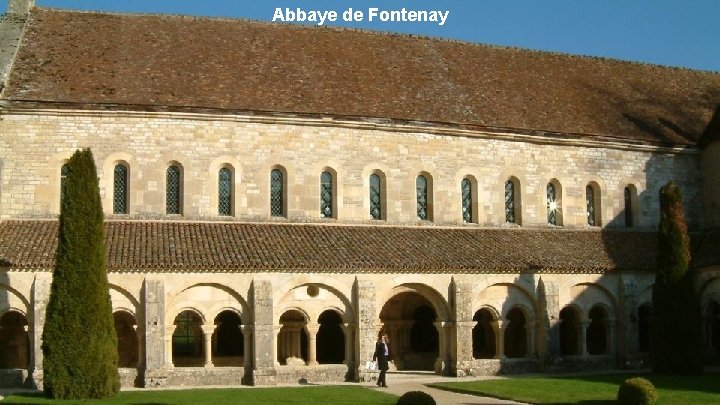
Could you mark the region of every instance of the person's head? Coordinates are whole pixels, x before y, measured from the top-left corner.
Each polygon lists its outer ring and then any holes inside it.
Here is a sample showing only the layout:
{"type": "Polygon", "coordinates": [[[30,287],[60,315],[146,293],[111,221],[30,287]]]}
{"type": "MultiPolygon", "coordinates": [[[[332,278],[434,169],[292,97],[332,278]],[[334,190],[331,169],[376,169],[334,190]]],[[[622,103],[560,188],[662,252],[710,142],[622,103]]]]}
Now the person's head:
{"type": "Polygon", "coordinates": [[[388,343],[388,336],[386,334],[382,334],[381,337],[381,338],[384,343],[388,343]]]}

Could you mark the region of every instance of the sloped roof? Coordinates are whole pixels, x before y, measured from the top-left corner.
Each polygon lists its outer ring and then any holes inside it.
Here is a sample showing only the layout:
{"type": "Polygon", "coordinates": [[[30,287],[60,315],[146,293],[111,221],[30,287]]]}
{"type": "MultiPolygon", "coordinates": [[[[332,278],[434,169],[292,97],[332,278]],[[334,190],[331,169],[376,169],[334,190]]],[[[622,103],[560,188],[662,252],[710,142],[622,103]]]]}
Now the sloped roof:
{"type": "Polygon", "coordinates": [[[696,145],[720,102],[720,74],[601,59],[478,45],[437,39],[354,30],[252,22],[240,20],[159,15],[109,14],[34,8],[29,18],[26,31],[2,97],[7,101],[64,103],[92,108],[102,104],[124,109],[200,109],[380,118],[524,131],[544,131],[578,137],[607,137],[624,141],[680,145],[696,145]]]}
{"type": "MultiPolygon", "coordinates": [[[[269,271],[342,272],[398,272],[495,273],[528,271],[570,273],[577,272],[600,273],[619,270],[653,270],[656,253],[656,233],[550,229],[506,229],[327,225],[309,224],[251,224],[247,223],[108,221],[106,225],[107,264],[110,271],[123,272],[146,271],[180,272],[203,271],[238,272],[269,271]]],[[[10,220],[0,223],[0,266],[15,270],[52,269],[57,241],[57,221],[10,220]]]]}

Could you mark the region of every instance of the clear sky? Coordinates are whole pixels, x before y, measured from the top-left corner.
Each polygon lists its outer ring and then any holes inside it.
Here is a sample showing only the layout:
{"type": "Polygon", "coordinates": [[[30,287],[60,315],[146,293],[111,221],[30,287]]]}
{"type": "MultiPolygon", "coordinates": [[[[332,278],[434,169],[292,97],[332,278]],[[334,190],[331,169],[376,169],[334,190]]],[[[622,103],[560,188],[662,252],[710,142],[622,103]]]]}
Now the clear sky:
{"type": "MultiPolygon", "coordinates": [[[[299,8],[306,12],[317,10],[338,12],[338,21],[326,25],[349,26],[450,38],[473,42],[605,57],[706,70],[720,71],[720,0],[260,0],[36,0],[36,4],[49,7],[126,12],[165,13],[246,18],[272,21],[276,7],[299,8]],[[381,10],[398,10],[450,11],[443,27],[434,22],[397,22],[367,21],[368,10],[373,7],[381,10]],[[365,12],[364,22],[343,22],[342,13],[349,8],[365,12]]],[[[7,0],[1,0],[0,11],[4,11],[7,0]]]]}

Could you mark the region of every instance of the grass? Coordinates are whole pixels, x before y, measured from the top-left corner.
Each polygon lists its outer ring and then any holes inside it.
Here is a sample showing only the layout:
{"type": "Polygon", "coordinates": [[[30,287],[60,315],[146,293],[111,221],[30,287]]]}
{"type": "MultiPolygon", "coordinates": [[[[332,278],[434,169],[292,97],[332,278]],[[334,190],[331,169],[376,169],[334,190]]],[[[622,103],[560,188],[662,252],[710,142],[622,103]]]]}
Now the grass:
{"type": "Polygon", "coordinates": [[[165,404],[199,404],[208,403],[213,405],[243,403],[272,404],[280,403],[287,404],[312,404],[316,403],[337,404],[396,404],[397,396],[358,386],[320,386],[314,387],[254,388],[226,389],[153,390],[139,391],[122,391],[114,399],[108,400],[56,401],[45,398],[42,393],[33,393],[15,394],[5,398],[2,404],[81,404],[85,405],[96,404],[150,404],[154,405],[165,404]]]}
{"type": "MultiPolygon", "coordinates": [[[[536,404],[609,404],[614,403],[619,385],[626,379],[639,374],[609,374],[587,376],[534,378],[526,377],[466,382],[452,382],[432,384],[431,386],[442,389],[536,404]]],[[[640,375],[650,380],[656,386],[658,393],[657,405],[682,404],[720,404],[720,373],[707,373],[699,376],[678,376],[640,375]]]]}

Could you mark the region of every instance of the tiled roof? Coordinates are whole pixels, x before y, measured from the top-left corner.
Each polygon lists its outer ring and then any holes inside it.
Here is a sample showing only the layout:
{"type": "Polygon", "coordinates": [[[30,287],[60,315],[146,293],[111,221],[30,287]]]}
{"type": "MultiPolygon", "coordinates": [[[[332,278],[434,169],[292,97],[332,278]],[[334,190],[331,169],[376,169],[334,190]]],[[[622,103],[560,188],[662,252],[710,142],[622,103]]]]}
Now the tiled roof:
{"type": "Polygon", "coordinates": [[[352,118],[384,118],[517,131],[578,137],[607,137],[624,141],[683,145],[696,144],[720,103],[720,74],[601,59],[478,45],[437,39],[354,30],[252,22],[238,20],[155,15],[104,14],[35,8],[32,12],[3,97],[7,101],[59,103],[74,106],[151,110],[179,109],[328,115],[352,118]]]}
{"type": "MultiPolygon", "coordinates": [[[[193,271],[249,272],[258,271],[361,272],[441,272],[464,273],[536,271],[541,272],[582,272],[599,273],[617,270],[652,270],[656,254],[656,234],[652,232],[631,232],[551,229],[511,229],[370,226],[302,224],[251,224],[247,223],[108,221],[105,226],[108,270],[117,272],[150,271],[188,272],[193,271]]],[[[0,223],[0,266],[15,270],[49,269],[53,267],[57,235],[57,221],[10,220],[0,223]]]]}

